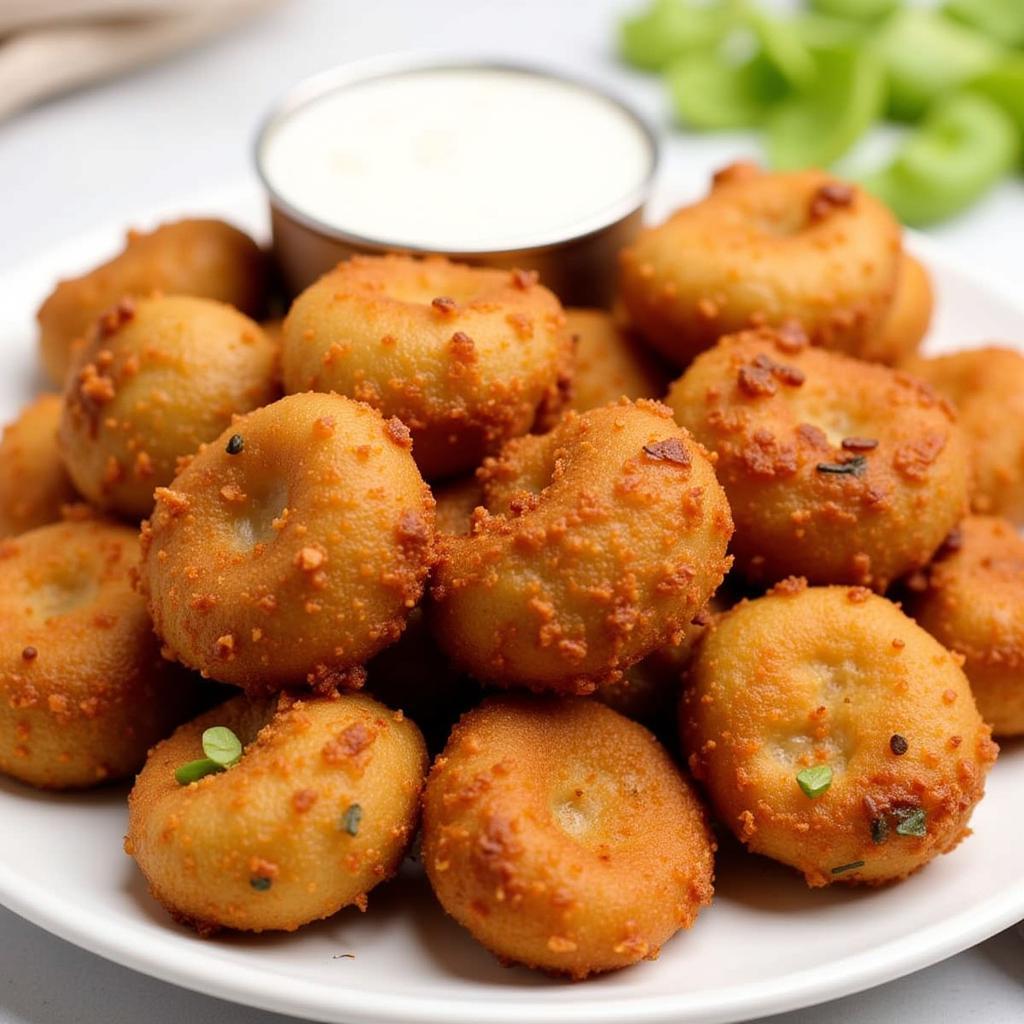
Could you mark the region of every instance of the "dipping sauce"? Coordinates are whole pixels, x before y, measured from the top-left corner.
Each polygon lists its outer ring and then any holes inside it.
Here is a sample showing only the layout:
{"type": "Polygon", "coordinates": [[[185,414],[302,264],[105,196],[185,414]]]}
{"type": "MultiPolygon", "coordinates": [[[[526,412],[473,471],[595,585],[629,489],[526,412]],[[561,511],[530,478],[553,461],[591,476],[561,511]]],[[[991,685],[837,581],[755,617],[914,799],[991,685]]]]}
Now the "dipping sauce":
{"type": "Polygon", "coordinates": [[[301,217],[352,238],[391,248],[466,254],[505,251],[560,243],[594,232],[640,209],[653,172],[656,156],[650,133],[632,113],[601,93],[557,77],[502,67],[466,65],[413,69],[346,82],[277,114],[263,134],[256,158],[273,197],[301,217]]]}

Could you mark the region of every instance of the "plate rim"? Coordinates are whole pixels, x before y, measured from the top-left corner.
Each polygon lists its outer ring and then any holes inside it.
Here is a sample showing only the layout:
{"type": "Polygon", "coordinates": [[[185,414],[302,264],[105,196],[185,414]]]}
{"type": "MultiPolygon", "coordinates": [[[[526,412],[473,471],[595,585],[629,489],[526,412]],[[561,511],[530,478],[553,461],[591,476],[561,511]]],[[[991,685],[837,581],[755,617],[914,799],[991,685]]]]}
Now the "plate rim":
{"type": "MultiPolygon", "coordinates": [[[[884,944],[819,966],[772,979],[732,986],[696,996],[683,992],[644,997],[633,994],[582,1003],[553,1001],[534,989],[528,998],[488,995],[485,1008],[476,998],[446,998],[360,990],[355,1005],[343,1005],[344,984],[293,978],[285,985],[279,972],[204,957],[198,941],[169,929],[143,945],[133,940],[134,927],[101,919],[95,912],[61,901],[59,894],[23,877],[0,858],[0,904],[49,933],[98,956],[164,982],[243,1005],[308,1019],[359,1024],[477,1024],[483,1017],[491,1024],[520,1024],[527,1013],[536,1024],[613,1024],[627,1020],[639,1024],[670,1024],[684,1016],[708,1024],[726,1024],[827,1002],[900,978],[965,950],[1024,918],[1024,873],[1009,889],[926,927],[911,937],[903,935],[884,944]]],[[[131,218],[142,223],[183,215],[182,211],[218,211],[230,220],[244,219],[256,209],[258,189],[247,179],[147,208],[131,218]]],[[[1001,279],[993,281],[950,251],[948,246],[911,230],[904,230],[909,249],[927,262],[940,267],[1024,316],[1024,304],[1001,279]]],[[[110,236],[121,228],[106,221],[12,264],[0,265],[0,285],[44,262],[59,263],[93,239],[110,236]]]]}

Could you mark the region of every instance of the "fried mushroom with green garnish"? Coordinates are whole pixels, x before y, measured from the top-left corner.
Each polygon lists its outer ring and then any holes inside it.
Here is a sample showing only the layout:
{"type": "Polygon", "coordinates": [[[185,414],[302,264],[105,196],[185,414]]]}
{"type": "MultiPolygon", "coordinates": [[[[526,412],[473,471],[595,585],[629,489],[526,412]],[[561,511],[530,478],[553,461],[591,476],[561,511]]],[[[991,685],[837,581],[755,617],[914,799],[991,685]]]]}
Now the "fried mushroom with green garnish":
{"type": "Polygon", "coordinates": [[[961,656],[978,708],[997,736],[1018,736],[1024,734],[1024,540],[1009,521],[996,517],[971,515],[962,522],[909,593],[909,610],[919,624],[949,649],[961,656]]]}
{"type": "Polygon", "coordinates": [[[320,689],[361,686],[365,661],[399,638],[435,558],[434,501],[411,456],[409,431],[396,419],[386,420],[370,406],[334,394],[293,395],[239,418],[214,441],[199,452],[169,487],[157,489],[153,517],[143,525],[140,581],[167,654],[215,679],[243,687],[251,696],[308,684],[320,689]]]}
{"type": "Polygon", "coordinates": [[[231,305],[250,316],[258,316],[266,305],[268,282],[268,259],[251,238],[225,222],[212,219],[186,219],[161,225],[150,232],[129,231],[122,252],[81,276],[59,282],[37,313],[42,362],[55,386],[62,387],[76,350],[81,347],[97,319],[124,299],[149,296],[156,291],[214,299],[231,305]]]}
{"type": "Polygon", "coordinates": [[[450,477],[471,471],[507,439],[526,433],[537,423],[546,425],[563,404],[571,367],[572,347],[560,302],[531,272],[474,267],[440,258],[419,259],[396,255],[356,257],[343,262],[297,296],[284,323],[283,371],[286,391],[334,391],[369,403],[387,416],[398,416],[412,431],[416,461],[427,480],[450,477]]]}
{"type": "Polygon", "coordinates": [[[4,427],[0,448],[0,537],[15,535],[61,519],[62,507],[77,500],[77,494],[66,472],[58,450],[57,433],[62,407],[61,396],[45,393],[26,406],[15,420],[4,427]]]}
{"type": "Polygon", "coordinates": [[[84,349],[78,354],[68,377],[59,434],[61,453],[74,484],[92,504],[137,521],[152,511],[154,489],[171,483],[179,459],[193,454],[201,444],[214,440],[231,422],[233,416],[272,402],[279,394],[277,348],[256,323],[228,305],[208,299],[179,296],[158,296],[124,302],[100,319],[84,349]]]}
{"type": "Polygon", "coordinates": [[[750,849],[798,869],[812,888],[837,882],[875,885],[900,880],[956,846],[969,832],[968,823],[998,749],[979,714],[958,659],[891,602],[861,587],[809,587],[799,578],[781,582],[765,597],[740,603],[719,619],[702,643],[690,668],[680,710],[681,732],[692,772],[703,783],[717,816],[750,849]]]}
{"type": "Polygon", "coordinates": [[[706,453],[658,402],[625,400],[581,415],[570,412],[551,433],[514,439],[480,470],[485,506],[474,513],[469,534],[441,537],[441,558],[432,582],[431,624],[439,643],[458,668],[485,682],[562,693],[590,693],[600,684],[619,680],[625,670],[654,651],[679,641],[729,569],[726,549],[733,529],[728,504],[706,453]]]}
{"type": "Polygon", "coordinates": [[[138,864],[156,900],[178,921],[206,935],[223,928],[249,931],[292,930],[351,905],[365,909],[369,890],[395,873],[417,825],[419,797],[427,764],[423,739],[413,722],[362,694],[304,697],[282,694],[264,699],[235,698],[183,726],[153,749],[129,796],[129,819],[125,850],[138,864]],[[209,761],[204,772],[195,767],[209,761]]]}
{"type": "Polygon", "coordinates": [[[712,897],[714,847],[701,805],[669,755],[647,731],[598,702],[575,698],[506,697],[492,699],[462,717],[431,771],[424,796],[423,861],[432,886],[445,910],[502,960],[578,979],[656,957],[661,946],[681,928],[689,928],[712,897]]]}
{"type": "Polygon", "coordinates": [[[147,749],[197,709],[198,679],[162,658],[143,599],[134,591],[130,575],[140,556],[136,530],[97,520],[79,520],[47,525],[0,542],[0,772],[30,784],[47,789],[83,788],[132,775],[144,762],[147,749]]]}
{"type": "Polygon", "coordinates": [[[665,399],[680,423],[717,456],[716,473],[729,498],[737,528],[732,547],[739,571],[753,583],[768,583],[799,574],[813,583],[851,583],[882,591],[895,579],[926,564],[966,509],[968,482],[967,446],[950,406],[922,383],[898,371],[811,346],[801,330],[761,328],[723,338],[716,347],[698,357],[665,399]]]}
{"type": "Polygon", "coordinates": [[[643,231],[620,255],[619,293],[632,324],[646,340],[677,366],[684,366],[723,335],[756,326],[799,322],[816,344],[857,355],[865,355],[867,345],[880,328],[896,293],[901,252],[900,227],[890,212],[862,188],[840,181],[820,169],[770,174],[742,162],[717,173],[707,198],[677,211],[666,222],[643,231]]]}

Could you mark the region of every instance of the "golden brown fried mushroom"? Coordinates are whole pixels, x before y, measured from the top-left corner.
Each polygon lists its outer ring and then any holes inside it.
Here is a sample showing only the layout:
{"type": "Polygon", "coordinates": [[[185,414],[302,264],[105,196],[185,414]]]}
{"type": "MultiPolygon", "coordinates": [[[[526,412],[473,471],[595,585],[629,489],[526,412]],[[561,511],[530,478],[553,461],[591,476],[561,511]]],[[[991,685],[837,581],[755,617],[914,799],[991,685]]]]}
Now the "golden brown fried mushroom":
{"type": "Polygon", "coordinates": [[[286,319],[283,365],[286,391],[334,391],[369,403],[387,416],[397,416],[412,429],[414,456],[426,479],[450,477],[470,471],[507,439],[527,432],[535,422],[559,410],[571,367],[571,342],[559,300],[529,273],[472,267],[438,258],[420,260],[397,256],[352,258],[322,277],[296,299],[286,319]]]}
{"type": "Polygon", "coordinates": [[[692,772],[703,782],[719,819],[751,850],[795,867],[812,887],[835,882],[877,884],[901,879],[959,844],[998,749],[978,712],[958,660],[893,604],[863,588],[807,587],[802,580],[790,579],[763,598],[739,604],[723,616],[702,643],[691,667],[681,709],[681,726],[692,772]]]}
{"type": "Polygon", "coordinates": [[[43,394],[25,407],[16,419],[5,427],[0,445],[0,537],[15,535],[60,519],[63,506],[76,500],[77,494],[66,472],[58,450],[57,433],[63,403],[59,395],[43,394]]]}
{"type": "Polygon", "coordinates": [[[1015,350],[991,346],[937,357],[907,360],[905,370],[926,381],[957,407],[961,427],[968,440],[972,473],[971,508],[978,513],[1004,516],[1019,526],[1024,525],[1024,355],[1015,350]]]}
{"type": "Polygon", "coordinates": [[[930,325],[934,304],[934,298],[928,270],[915,258],[904,251],[900,261],[897,289],[892,303],[876,334],[869,338],[855,355],[867,360],[896,365],[916,352],[930,325]]]}
{"type": "Polygon", "coordinates": [[[203,443],[214,440],[231,422],[233,416],[272,402],[279,393],[277,349],[256,323],[226,304],[207,299],[178,296],[164,296],[124,302],[102,320],[68,376],[59,436],[61,451],[70,476],[83,495],[96,505],[137,521],[153,510],[153,491],[172,482],[179,458],[192,455],[203,443]]]}
{"type": "Polygon", "coordinates": [[[864,190],[816,170],[771,174],[742,163],[716,174],[710,195],[696,204],[682,208],[662,224],[645,230],[620,256],[620,295],[632,323],[643,337],[676,365],[684,366],[723,335],[755,326],[800,323],[814,342],[858,356],[883,323],[896,292],[901,251],[900,228],[889,211],[864,190]]]}
{"type": "Polygon", "coordinates": [[[739,570],[753,582],[773,582],[792,574],[806,576],[811,582],[864,584],[881,591],[900,575],[925,565],[967,507],[967,447],[951,409],[926,386],[898,371],[807,345],[801,332],[761,329],[723,338],[716,347],[700,355],[671,390],[667,399],[680,423],[717,456],[716,473],[728,496],[736,524],[733,548],[739,570]]]}
{"type": "Polygon", "coordinates": [[[169,487],[159,489],[153,518],[144,526],[141,577],[157,631],[174,657],[216,679],[241,686],[253,695],[308,683],[321,688],[361,685],[363,662],[397,639],[420,596],[435,553],[434,502],[410,455],[409,431],[397,420],[386,420],[370,407],[335,394],[292,395],[243,417],[197,455],[169,487]]]}
{"type": "Polygon", "coordinates": [[[660,947],[680,928],[689,928],[712,897],[713,846],[701,805],[667,753],[645,729],[593,700],[508,697],[493,699],[463,717],[430,774],[424,797],[423,858],[429,879],[444,909],[501,959],[576,978],[620,968],[657,955],[660,947]]]}
{"type": "Polygon", "coordinates": [[[660,647],[676,642],[721,582],[730,564],[724,554],[733,529],[728,506],[706,454],[657,402],[622,402],[580,415],[571,412],[550,434],[513,440],[482,472],[489,515],[476,519],[472,535],[442,537],[442,558],[433,580],[432,624],[439,643],[458,667],[486,682],[568,693],[589,693],[599,684],[620,678],[623,671],[660,647]]]}
{"type": "Polygon", "coordinates": [[[1024,735],[1024,541],[1010,522],[996,517],[970,516],[963,521],[923,576],[923,591],[911,594],[909,609],[919,624],[950,650],[964,657],[964,668],[981,715],[997,736],[1024,735]]]}
{"type": "Polygon", "coordinates": [[[576,348],[570,407],[579,412],[601,407],[624,397],[632,399],[661,399],[666,392],[671,376],[666,367],[607,312],[601,309],[566,309],[567,328],[575,340],[576,348]]]}
{"type": "Polygon", "coordinates": [[[139,545],[136,530],[96,520],[51,524],[0,542],[0,772],[45,789],[81,788],[132,775],[144,761],[147,749],[197,708],[196,678],[163,659],[143,600],[133,589],[130,574],[138,561],[139,545]]]}
{"type": "Polygon", "coordinates": [[[190,219],[165,224],[148,233],[129,231],[124,250],[114,258],[79,277],[60,282],[38,311],[42,361],[53,383],[62,387],[76,346],[81,344],[98,318],[126,297],[145,297],[156,291],[209,298],[225,302],[252,316],[258,316],[266,302],[267,259],[250,237],[220,220],[190,219]]]}
{"type": "Polygon", "coordinates": [[[175,919],[207,935],[221,928],[290,931],[353,904],[365,910],[367,891],[394,874],[414,832],[426,763],[424,742],[414,723],[362,694],[305,698],[283,695],[254,701],[240,696],[190,722],[154,748],[129,797],[129,826],[125,846],[146,877],[153,895],[175,919]],[[183,786],[176,779],[177,769],[203,757],[202,733],[215,726],[230,728],[244,748],[240,761],[183,786]]]}

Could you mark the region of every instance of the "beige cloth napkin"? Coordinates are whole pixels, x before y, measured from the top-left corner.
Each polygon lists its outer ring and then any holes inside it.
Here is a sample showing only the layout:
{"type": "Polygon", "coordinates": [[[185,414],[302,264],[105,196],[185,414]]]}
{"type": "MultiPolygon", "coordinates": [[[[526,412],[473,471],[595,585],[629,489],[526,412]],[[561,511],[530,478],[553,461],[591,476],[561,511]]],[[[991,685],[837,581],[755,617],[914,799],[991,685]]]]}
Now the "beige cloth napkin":
{"type": "Polygon", "coordinates": [[[271,4],[275,0],[0,0],[0,120],[46,97],[148,63],[217,32],[223,31],[271,4]]]}

